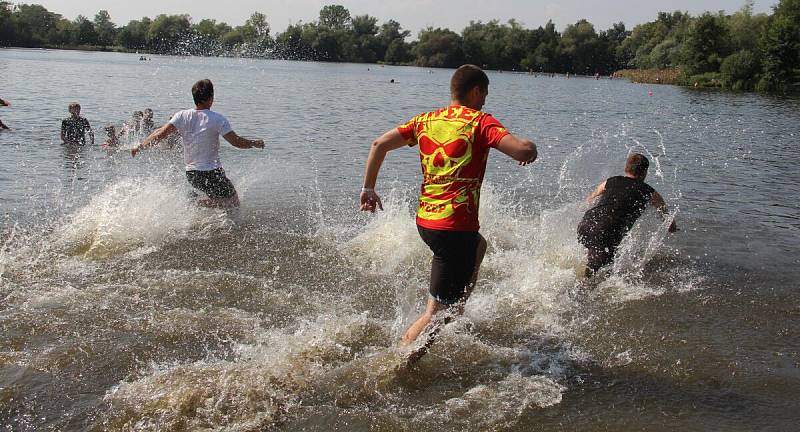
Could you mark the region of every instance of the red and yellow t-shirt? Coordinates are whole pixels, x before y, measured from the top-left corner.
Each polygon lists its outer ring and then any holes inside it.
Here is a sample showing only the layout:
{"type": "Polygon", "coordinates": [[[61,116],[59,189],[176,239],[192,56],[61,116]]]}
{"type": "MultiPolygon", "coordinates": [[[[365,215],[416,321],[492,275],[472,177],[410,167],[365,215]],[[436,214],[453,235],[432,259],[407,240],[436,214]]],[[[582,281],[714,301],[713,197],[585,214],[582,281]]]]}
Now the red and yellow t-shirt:
{"type": "Polygon", "coordinates": [[[503,137],[509,134],[502,124],[489,114],[462,106],[450,106],[436,111],[420,114],[397,128],[404,137],[418,144],[423,177],[416,220],[417,224],[428,229],[455,231],[479,231],[478,217],[479,197],[490,147],[495,147],[503,137]]]}

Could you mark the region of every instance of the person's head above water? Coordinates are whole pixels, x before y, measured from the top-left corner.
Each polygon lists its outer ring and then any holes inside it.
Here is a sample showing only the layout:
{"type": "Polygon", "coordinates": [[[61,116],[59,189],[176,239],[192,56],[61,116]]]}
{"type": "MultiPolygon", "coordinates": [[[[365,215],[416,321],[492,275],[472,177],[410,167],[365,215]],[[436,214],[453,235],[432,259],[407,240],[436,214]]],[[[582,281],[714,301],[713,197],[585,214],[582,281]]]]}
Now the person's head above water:
{"type": "Polygon", "coordinates": [[[75,102],[69,104],[68,109],[69,113],[76,117],[80,115],[81,107],[79,103],[75,102]]]}
{"type": "Polygon", "coordinates": [[[625,172],[626,176],[640,180],[644,180],[647,174],[649,165],[649,160],[643,155],[638,153],[634,153],[627,157],[625,168],[625,172]]]}
{"type": "Polygon", "coordinates": [[[140,120],[142,119],[144,115],[142,111],[134,111],[132,115],[134,120],[140,120]]]}
{"type": "Polygon", "coordinates": [[[150,120],[152,119],[154,114],[152,109],[148,108],[146,108],[143,113],[144,117],[142,117],[146,120],[150,120]]]}
{"type": "Polygon", "coordinates": [[[465,64],[458,68],[452,76],[450,84],[451,98],[453,102],[473,109],[480,110],[485,103],[485,99],[488,94],[489,78],[479,67],[471,64],[465,64]]]}
{"type": "Polygon", "coordinates": [[[204,79],[196,82],[192,87],[192,93],[195,104],[198,108],[207,109],[211,107],[214,97],[214,90],[212,82],[208,79],[204,79]]]}

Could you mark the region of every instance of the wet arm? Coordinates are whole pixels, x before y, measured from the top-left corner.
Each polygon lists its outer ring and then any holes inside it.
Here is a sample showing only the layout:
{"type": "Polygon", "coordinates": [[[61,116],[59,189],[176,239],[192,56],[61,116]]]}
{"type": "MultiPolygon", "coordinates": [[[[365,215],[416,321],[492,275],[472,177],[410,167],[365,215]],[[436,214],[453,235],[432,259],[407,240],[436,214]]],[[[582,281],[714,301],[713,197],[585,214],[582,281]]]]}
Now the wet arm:
{"type": "Polygon", "coordinates": [[[170,135],[177,131],[174,125],[167,123],[153,132],[147,137],[143,140],[141,144],[132,148],[131,151],[132,156],[135,156],[139,151],[148,147],[152,145],[152,143],[156,143],[166,138],[170,135]]]}
{"type": "Polygon", "coordinates": [[[365,168],[363,187],[360,197],[360,209],[374,212],[376,207],[382,209],[382,204],[379,197],[374,190],[377,181],[377,177],[383,161],[388,152],[399,148],[412,142],[404,137],[397,129],[392,129],[378,138],[372,143],[365,168]]]}
{"type": "Polygon", "coordinates": [[[520,163],[520,165],[526,165],[535,161],[538,156],[537,147],[531,140],[519,138],[511,134],[509,134],[502,138],[497,145],[497,149],[520,163]]]}
{"type": "Polygon", "coordinates": [[[259,139],[257,140],[251,140],[241,137],[233,131],[223,135],[223,138],[235,147],[244,149],[253,148],[264,148],[264,141],[259,139]]]}
{"type": "Polygon", "coordinates": [[[605,192],[606,181],[604,181],[596,187],[594,191],[586,198],[586,202],[591,204],[592,203],[594,199],[601,195],[605,192]]]}
{"type": "Polygon", "coordinates": [[[379,170],[385,157],[388,152],[404,146],[411,142],[404,138],[397,129],[392,129],[384,134],[373,142],[370,149],[365,170],[363,188],[374,188],[376,183],[379,170]]]}
{"type": "MultiPolygon", "coordinates": [[[[666,220],[669,215],[668,208],[662,196],[658,193],[654,192],[649,203],[656,208],[663,221],[666,220]]],[[[668,229],[669,232],[673,232],[677,231],[677,227],[674,218],[668,229]]]]}

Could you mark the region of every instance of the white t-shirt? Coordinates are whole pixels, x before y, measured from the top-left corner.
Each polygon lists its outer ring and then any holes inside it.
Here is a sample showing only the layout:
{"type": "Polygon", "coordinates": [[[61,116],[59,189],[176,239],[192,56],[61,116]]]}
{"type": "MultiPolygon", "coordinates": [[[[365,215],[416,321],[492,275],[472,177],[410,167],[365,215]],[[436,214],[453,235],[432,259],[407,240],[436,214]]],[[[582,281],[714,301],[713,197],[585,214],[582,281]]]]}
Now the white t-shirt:
{"type": "Polygon", "coordinates": [[[176,113],[169,122],[179,131],[183,141],[185,167],[186,171],[196,170],[203,171],[209,171],[222,167],[219,156],[219,137],[232,131],[230,124],[224,116],[210,110],[187,109],[176,113]]]}

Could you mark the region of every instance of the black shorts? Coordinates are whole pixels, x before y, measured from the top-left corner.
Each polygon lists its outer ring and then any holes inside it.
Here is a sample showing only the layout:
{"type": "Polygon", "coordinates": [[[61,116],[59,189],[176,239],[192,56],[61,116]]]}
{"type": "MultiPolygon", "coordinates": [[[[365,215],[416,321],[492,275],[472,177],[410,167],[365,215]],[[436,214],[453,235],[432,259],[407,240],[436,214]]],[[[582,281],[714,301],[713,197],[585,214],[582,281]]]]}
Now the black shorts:
{"type": "Polygon", "coordinates": [[[429,290],[432,297],[441,304],[451,305],[461,300],[467,291],[475,267],[477,250],[481,237],[478,232],[453,231],[434,230],[418,226],[418,231],[423,241],[427,244],[434,254],[432,261],[430,284],[429,290]]]}
{"type": "Polygon", "coordinates": [[[612,263],[616,252],[616,245],[587,245],[587,266],[591,273],[595,273],[600,269],[612,263]]]}
{"type": "Polygon", "coordinates": [[[625,235],[617,229],[610,229],[602,227],[598,227],[585,220],[578,227],[578,241],[587,248],[587,266],[593,273],[613,262],[616,250],[625,235]]]}
{"type": "Polygon", "coordinates": [[[187,179],[193,187],[203,192],[210,198],[230,198],[236,195],[236,191],[230,180],[226,177],[223,169],[220,168],[208,171],[199,171],[195,170],[186,172],[187,179]]]}

